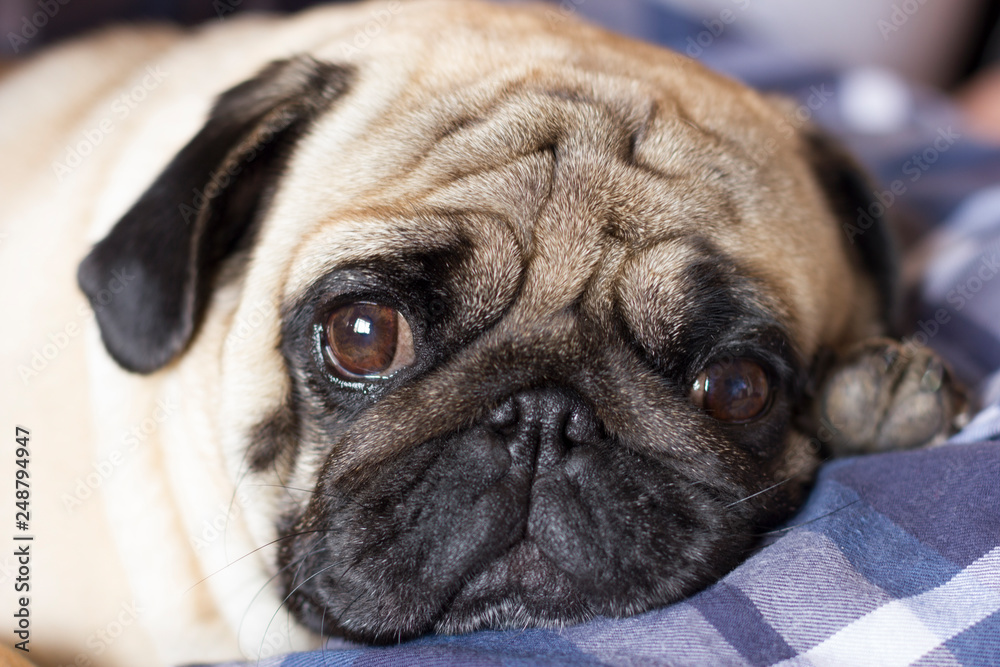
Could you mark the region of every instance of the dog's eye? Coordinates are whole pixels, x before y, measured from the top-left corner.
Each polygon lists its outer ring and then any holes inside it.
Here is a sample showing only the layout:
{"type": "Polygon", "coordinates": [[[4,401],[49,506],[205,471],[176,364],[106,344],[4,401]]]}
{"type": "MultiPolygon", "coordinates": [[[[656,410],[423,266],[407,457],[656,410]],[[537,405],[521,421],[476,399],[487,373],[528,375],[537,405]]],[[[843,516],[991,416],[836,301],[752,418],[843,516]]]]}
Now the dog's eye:
{"type": "Polygon", "coordinates": [[[693,402],[714,418],[728,423],[745,423],[755,420],[764,414],[771,404],[772,389],[768,374],[761,365],[752,360],[740,358],[713,363],[700,373],[693,386],[691,396],[693,402]]]}
{"type": "Polygon", "coordinates": [[[370,379],[388,376],[412,363],[414,359],[414,352],[412,332],[405,318],[396,310],[390,307],[373,303],[358,302],[339,307],[330,315],[326,328],[326,352],[329,361],[338,374],[347,380],[370,379]]]}

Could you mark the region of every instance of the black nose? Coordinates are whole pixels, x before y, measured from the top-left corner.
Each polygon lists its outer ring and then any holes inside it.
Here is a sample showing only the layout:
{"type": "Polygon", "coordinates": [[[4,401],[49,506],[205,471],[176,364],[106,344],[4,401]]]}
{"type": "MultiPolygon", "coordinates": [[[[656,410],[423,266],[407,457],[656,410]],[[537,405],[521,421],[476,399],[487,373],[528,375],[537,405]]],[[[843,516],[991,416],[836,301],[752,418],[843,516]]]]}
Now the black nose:
{"type": "Polygon", "coordinates": [[[601,439],[601,427],[590,406],[572,391],[549,389],[533,389],[520,392],[504,400],[487,414],[485,425],[495,433],[508,449],[514,462],[534,463],[537,468],[558,465],[564,462],[568,454],[581,447],[595,444],[601,439]]]}

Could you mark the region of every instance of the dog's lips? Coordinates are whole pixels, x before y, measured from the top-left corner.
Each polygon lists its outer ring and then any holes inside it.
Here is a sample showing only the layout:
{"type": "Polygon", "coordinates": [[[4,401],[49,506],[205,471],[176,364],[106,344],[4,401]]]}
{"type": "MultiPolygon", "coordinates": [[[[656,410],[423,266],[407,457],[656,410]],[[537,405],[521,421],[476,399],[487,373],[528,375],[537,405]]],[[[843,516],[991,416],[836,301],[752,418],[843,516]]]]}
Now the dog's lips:
{"type": "Polygon", "coordinates": [[[521,626],[527,623],[534,625],[562,625],[587,619],[596,614],[584,596],[579,594],[578,582],[549,558],[532,538],[526,536],[468,581],[448,603],[434,625],[435,631],[450,633],[464,632],[485,626],[521,626]]]}
{"type": "Polygon", "coordinates": [[[445,591],[424,590],[416,604],[406,601],[393,590],[379,596],[379,608],[405,609],[406,628],[388,626],[395,619],[374,617],[365,619],[366,609],[352,610],[349,603],[341,615],[333,612],[330,604],[323,603],[334,581],[318,577],[314,585],[301,586],[292,596],[297,616],[305,625],[325,634],[342,635],[367,641],[392,641],[417,635],[430,630],[447,633],[467,632],[484,627],[515,627],[527,625],[564,625],[589,619],[601,610],[592,608],[587,596],[580,593],[580,582],[558,566],[530,536],[518,539],[503,553],[486,563],[445,591]]]}
{"type": "MultiPolygon", "coordinates": [[[[608,442],[573,449],[557,463],[552,454],[533,456],[514,449],[509,456],[486,456],[495,442],[475,429],[416,450],[351,500],[343,499],[297,524],[302,536],[290,539],[283,558],[290,604],[304,623],[315,630],[370,641],[392,641],[430,631],[463,632],[485,627],[553,626],[583,621],[597,614],[618,615],[635,613],[678,600],[724,573],[737,562],[750,539],[751,521],[726,508],[725,493],[689,481],[668,463],[623,452],[621,446],[608,442]],[[315,528],[324,528],[317,540],[315,528]]],[[[332,491],[315,497],[331,499],[332,491]]]]}
{"type": "Polygon", "coordinates": [[[458,583],[456,590],[447,594],[425,591],[417,605],[410,605],[399,599],[391,600],[392,592],[380,596],[380,607],[406,607],[407,627],[390,627],[390,618],[366,618],[363,609],[351,610],[349,604],[342,615],[335,614],[323,600],[327,595],[329,582],[318,581],[315,585],[298,587],[290,597],[297,616],[306,626],[324,634],[341,635],[365,641],[396,641],[432,630],[447,633],[467,632],[484,627],[514,627],[528,625],[564,625],[589,619],[599,611],[592,608],[570,575],[558,567],[529,536],[517,541],[505,552],[483,566],[465,581],[458,583]]]}

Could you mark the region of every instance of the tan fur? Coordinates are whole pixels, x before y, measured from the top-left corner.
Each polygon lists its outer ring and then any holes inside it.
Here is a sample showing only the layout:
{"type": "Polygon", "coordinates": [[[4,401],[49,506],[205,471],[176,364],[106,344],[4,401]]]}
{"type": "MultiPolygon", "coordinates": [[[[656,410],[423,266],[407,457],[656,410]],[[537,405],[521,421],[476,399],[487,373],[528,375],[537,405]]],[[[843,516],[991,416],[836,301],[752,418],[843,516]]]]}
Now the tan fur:
{"type": "MultiPolygon", "coordinates": [[[[806,359],[822,345],[841,347],[873,333],[873,292],[838,251],[840,233],[801,157],[798,135],[778,110],[758,95],[675,55],[570,21],[556,20],[543,8],[504,9],[473,3],[431,1],[319,9],[287,19],[252,17],[226,20],[186,34],[167,28],[113,30],[48,51],[4,78],[0,87],[0,202],[0,285],[7,324],[0,339],[4,365],[2,425],[31,428],[32,531],[36,537],[32,576],[32,657],[42,664],[69,664],[81,654],[101,665],[180,664],[311,648],[318,640],[293,626],[270,583],[273,557],[273,512],[282,495],[262,482],[244,485],[246,433],[280,405],[288,385],[277,346],[280,307],[336,262],[406,245],[409,235],[449,234],[449,220],[419,214],[431,208],[493,207],[477,232],[498,257],[494,271],[474,278],[502,294],[525,247],[538,247],[515,322],[547,321],[580,294],[581,286],[596,271],[635,272],[633,301],[668,277],[680,249],[649,240],[694,232],[708,236],[760,279],[762,302],[784,314],[806,359]],[[298,148],[244,276],[218,291],[194,343],[181,358],[151,376],[129,375],[108,358],[74,275],[79,262],[202,124],[214,97],[271,61],[303,52],[360,69],[356,84],[298,148]],[[79,507],[66,502],[97,464],[126,449],[126,434],[153,418],[154,428],[79,507]],[[554,130],[569,133],[574,152],[570,179],[552,180],[553,164],[539,149],[554,130]],[[114,126],[77,168],[59,178],[52,166],[108,117],[114,126]],[[113,115],[113,100],[143,84],[150,66],[166,74],[123,119],[113,115]],[[626,127],[644,128],[637,149],[640,170],[615,167],[626,127]],[[108,628],[133,603],[140,613],[115,640],[95,650],[94,633],[108,628]],[[68,343],[34,375],[21,376],[36,354],[69,326],[68,343]],[[603,233],[638,251],[631,258],[586,254],[603,233]],[[363,49],[352,42],[378,10],[392,17],[363,49]],[[225,534],[199,549],[193,543],[222,515],[225,534]],[[444,137],[441,132],[463,120],[475,120],[444,137]],[[158,400],[169,407],[165,419],[156,419],[158,400]]],[[[3,595],[0,616],[11,618],[11,595],[3,595]]],[[[1,462],[4,480],[12,479],[10,454],[1,462]]]]}

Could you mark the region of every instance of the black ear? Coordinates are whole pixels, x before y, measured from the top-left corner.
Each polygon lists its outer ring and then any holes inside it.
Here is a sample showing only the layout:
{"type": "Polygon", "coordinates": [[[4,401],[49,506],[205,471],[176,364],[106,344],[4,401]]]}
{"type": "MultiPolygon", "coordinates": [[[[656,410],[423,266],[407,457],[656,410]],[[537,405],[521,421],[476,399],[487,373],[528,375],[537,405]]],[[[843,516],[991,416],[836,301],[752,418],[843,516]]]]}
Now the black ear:
{"type": "Polygon", "coordinates": [[[886,207],[874,197],[876,188],[859,164],[839,143],[825,133],[811,128],[804,133],[807,157],[832,209],[840,222],[843,242],[860,267],[872,277],[878,291],[885,323],[891,329],[896,323],[899,304],[898,285],[898,256],[887,218],[886,207]]]}
{"type": "Polygon", "coordinates": [[[271,193],[269,186],[281,172],[292,148],[314,119],[346,91],[352,75],[351,69],[303,57],[271,63],[254,78],[232,88],[219,98],[203,128],[175,157],[145,193],[80,264],[77,281],[94,307],[106,349],[124,369],[147,374],[165,365],[186,348],[195,333],[209,295],[216,269],[235,249],[249,243],[271,193]]]}

